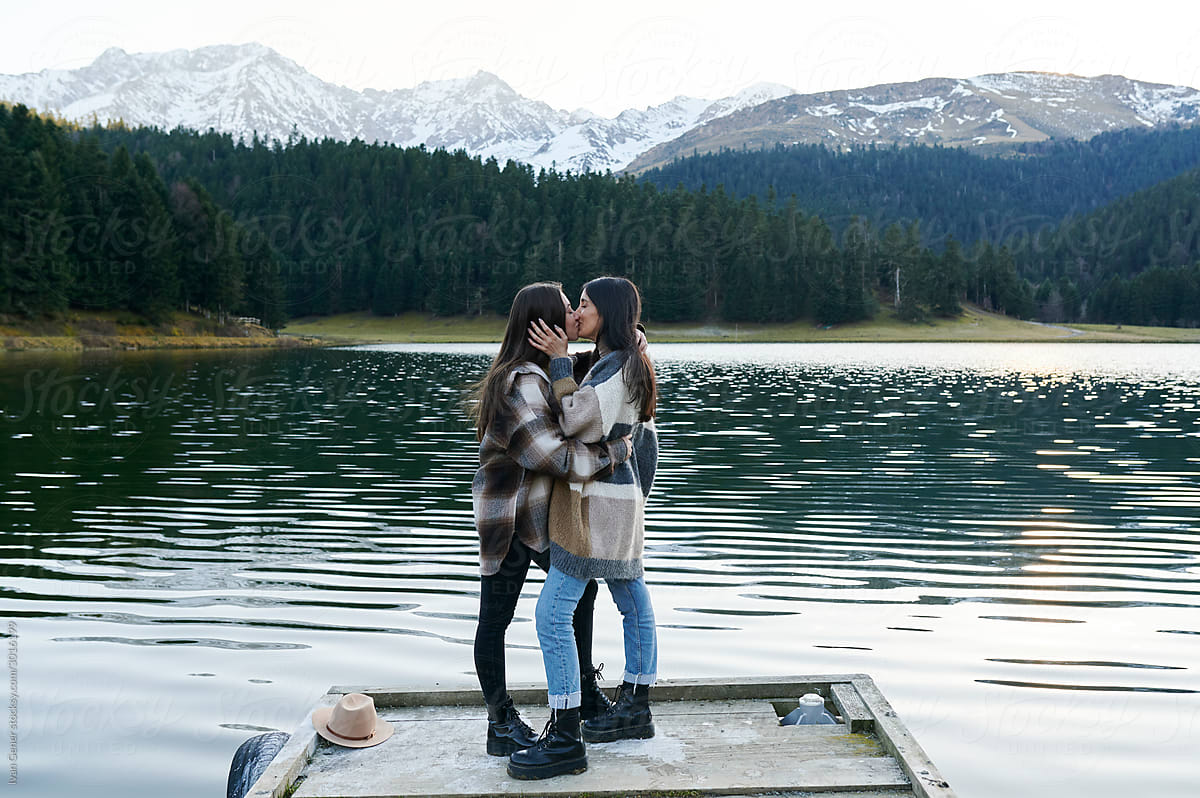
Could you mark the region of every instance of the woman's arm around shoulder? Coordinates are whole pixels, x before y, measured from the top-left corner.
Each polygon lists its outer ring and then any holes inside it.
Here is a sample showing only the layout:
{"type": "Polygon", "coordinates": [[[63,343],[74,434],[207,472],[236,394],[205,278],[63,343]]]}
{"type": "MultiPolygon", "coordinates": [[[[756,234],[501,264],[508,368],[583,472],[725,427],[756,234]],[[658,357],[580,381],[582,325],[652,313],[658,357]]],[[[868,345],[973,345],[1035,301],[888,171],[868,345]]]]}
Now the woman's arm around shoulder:
{"type": "Polygon", "coordinates": [[[512,431],[508,438],[507,452],[512,459],[526,469],[546,473],[575,482],[582,482],[607,476],[615,466],[625,462],[632,455],[632,443],[628,437],[604,443],[592,442],[588,443],[567,436],[556,420],[543,391],[542,378],[533,374],[522,374],[517,376],[509,396],[514,411],[512,431]]]}

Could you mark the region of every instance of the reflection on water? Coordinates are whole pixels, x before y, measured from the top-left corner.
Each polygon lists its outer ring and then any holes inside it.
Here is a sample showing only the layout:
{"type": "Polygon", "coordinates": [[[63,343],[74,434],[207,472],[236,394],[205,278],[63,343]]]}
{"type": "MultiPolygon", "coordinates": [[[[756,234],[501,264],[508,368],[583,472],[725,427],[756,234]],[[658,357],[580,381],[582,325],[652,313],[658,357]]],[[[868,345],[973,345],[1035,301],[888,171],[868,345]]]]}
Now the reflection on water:
{"type": "MultiPolygon", "coordinates": [[[[647,567],[660,627],[664,677],[865,671],[872,674],[961,795],[1126,795],[1136,785],[1157,795],[1191,795],[1199,775],[1191,752],[1200,741],[1200,614],[1200,346],[980,345],[655,345],[660,380],[661,467],[647,514],[647,567]]],[[[463,387],[486,367],[492,345],[303,352],[129,355],[87,359],[10,357],[0,362],[2,612],[15,623],[21,652],[22,783],[31,795],[149,793],[171,780],[180,795],[214,794],[237,744],[260,729],[293,728],[330,684],[472,682],[470,649],[477,593],[469,482],[476,461],[474,439],[460,408],[463,387]],[[65,773],[53,764],[65,755],[84,765],[65,773]]],[[[542,577],[534,573],[510,636],[510,679],[541,680],[531,604],[542,577]]],[[[597,616],[597,652],[619,671],[619,627],[605,606],[597,616]]]]}

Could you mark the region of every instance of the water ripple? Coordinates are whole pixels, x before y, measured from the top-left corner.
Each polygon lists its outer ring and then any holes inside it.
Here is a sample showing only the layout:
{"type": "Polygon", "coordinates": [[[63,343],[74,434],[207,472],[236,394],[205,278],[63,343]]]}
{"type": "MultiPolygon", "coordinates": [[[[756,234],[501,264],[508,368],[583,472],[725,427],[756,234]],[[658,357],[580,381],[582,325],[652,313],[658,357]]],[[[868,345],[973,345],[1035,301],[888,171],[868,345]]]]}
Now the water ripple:
{"type": "MultiPolygon", "coordinates": [[[[661,463],[646,515],[646,567],[670,676],[869,670],[894,684],[943,751],[970,737],[974,768],[1001,784],[1004,757],[978,757],[997,741],[972,719],[990,715],[992,691],[1032,690],[1038,704],[1073,719],[1086,693],[1191,694],[1200,599],[1200,349],[1192,346],[653,346],[660,382],[661,463]]],[[[116,681],[130,669],[127,648],[167,675],[208,674],[244,689],[250,676],[356,684],[359,669],[378,680],[418,682],[433,671],[471,679],[471,649],[479,591],[470,491],[477,446],[461,404],[464,388],[488,366],[493,345],[280,352],[127,356],[33,364],[20,358],[0,362],[3,449],[0,476],[0,615],[47,624],[46,646],[71,645],[63,654],[116,681]],[[39,378],[55,390],[93,380],[116,386],[112,401],[70,401],[38,404],[39,378]]],[[[533,569],[509,638],[514,672],[537,679],[541,664],[530,614],[543,574],[533,569]]],[[[290,724],[258,721],[203,708],[205,728],[244,732],[290,724]]],[[[597,611],[597,648],[620,645],[610,606],[597,611]]],[[[1163,706],[1145,702],[1125,717],[1167,728],[1163,706]]],[[[1040,735],[1021,727],[1040,753],[1062,740],[1053,728],[1040,735]]],[[[1155,762],[1177,774],[1192,766],[1186,759],[1155,762]]],[[[230,751],[199,769],[223,773],[230,751]]],[[[1053,777],[1065,781],[1078,770],[1066,760],[1053,777]]],[[[1096,727],[1088,717],[1063,727],[1096,727]]]]}

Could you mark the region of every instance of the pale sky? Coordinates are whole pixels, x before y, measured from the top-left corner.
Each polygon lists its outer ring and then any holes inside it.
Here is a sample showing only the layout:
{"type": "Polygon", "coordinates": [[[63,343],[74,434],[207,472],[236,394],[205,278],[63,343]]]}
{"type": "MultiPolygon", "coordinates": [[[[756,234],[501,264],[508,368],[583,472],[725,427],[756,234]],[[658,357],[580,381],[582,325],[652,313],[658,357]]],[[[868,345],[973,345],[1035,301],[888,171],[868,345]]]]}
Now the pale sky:
{"type": "Polygon", "coordinates": [[[356,0],[267,2],[212,0],[198,4],[140,0],[0,1],[5,43],[0,51],[0,74],[85,66],[111,45],[136,53],[256,41],[271,47],[325,80],[354,88],[406,89],[424,80],[464,77],[482,69],[497,74],[521,94],[569,111],[581,107],[606,116],[685,95],[717,100],[758,81],[780,83],[804,93],[938,77],[967,77],[990,72],[1032,70],[1092,75],[1111,73],[1146,81],[1200,87],[1200,4],[1152,0],[1117,6],[1119,13],[1105,12],[1097,1],[907,2],[866,0],[835,2],[699,2],[607,0],[587,3],[481,0],[363,3],[356,0]]]}

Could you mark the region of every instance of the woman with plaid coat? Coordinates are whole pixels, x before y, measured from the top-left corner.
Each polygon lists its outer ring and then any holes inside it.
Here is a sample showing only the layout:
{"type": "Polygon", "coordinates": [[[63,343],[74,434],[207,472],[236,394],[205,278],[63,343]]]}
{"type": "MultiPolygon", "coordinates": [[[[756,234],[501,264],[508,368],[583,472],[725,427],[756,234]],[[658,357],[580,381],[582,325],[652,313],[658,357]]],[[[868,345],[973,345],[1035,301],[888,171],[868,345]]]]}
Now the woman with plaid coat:
{"type": "Polygon", "coordinates": [[[536,745],[512,753],[507,772],[517,779],[541,779],[568,773],[580,773],[588,768],[585,743],[650,738],[655,735],[648,690],[657,678],[657,638],[652,602],[644,580],[642,561],[645,503],[653,483],[659,454],[654,421],[658,388],[653,365],[637,338],[642,301],[635,285],[625,278],[601,277],[587,283],[573,317],[576,335],[596,341],[598,358],[578,385],[574,379],[566,347],[570,332],[540,322],[529,330],[532,344],[553,358],[550,367],[555,395],[560,400],[562,430],[580,441],[603,443],[631,436],[634,446],[633,458],[590,480],[557,479],[550,502],[551,566],[537,604],[535,619],[547,677],[551,721],[536,745]],[[588,720],[582,713],[582,689],[571,639],[571,619],[591,582],[603,577],[623,617],[625,670],[616,703],[588,720]]]}
{"type": "MultiPolygon", "coordinates": [[[[480,611],[474,646],[475,665],[488,712],[487,754],[503,756],[534,744],[538,739],[516,711],[506,688],[504,642],[531,561],[548,571],[550,559],[548,525],[551,492],[556,479],[584,482],[610,475],[615,467],[628,460],[633,450],[629,436],[591,445],[564,437],[556,418],[561,406],[552,391],[548,375],[549,357],[532,346],[526,338],[530,323],[542,317],[571,333],[570,305],[558,283],[539,283],[524,287],[514,300],[501,349],[475,391],[472,409],[479,441],[480,466],[472,483],[474,518],[480,542],[480,611]]],[[[572,621],[585,709],[592,716],[606,713],[611,704],[597,686],[597,669],[592,666],[592,615],[597,585],[591,579],[572,621]]]]}

